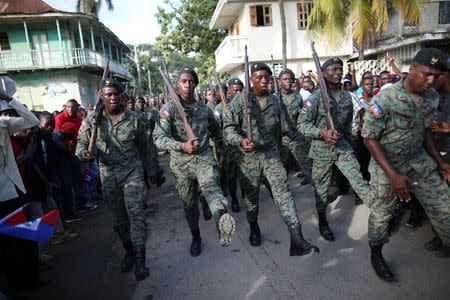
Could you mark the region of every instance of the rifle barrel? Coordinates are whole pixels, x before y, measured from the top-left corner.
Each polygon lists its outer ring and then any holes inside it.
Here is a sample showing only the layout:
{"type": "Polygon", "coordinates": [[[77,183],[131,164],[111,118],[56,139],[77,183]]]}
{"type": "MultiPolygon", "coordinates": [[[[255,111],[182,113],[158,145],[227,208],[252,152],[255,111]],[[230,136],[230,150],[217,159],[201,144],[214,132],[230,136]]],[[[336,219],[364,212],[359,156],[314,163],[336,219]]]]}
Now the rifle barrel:
{"type": "Polygon", "coordinates": [[[252,144],[253,142],[252,130],[251,123],[252,103],[250,87],[250,83],[249,64],[247,52],[247,45],[245,45],[245,57],[244,61],[245,75],[245,96],[246,102],[247,124],[247,137],[252,144]]]}
{"type": "Polygon", "coordinates": [[[219,78],[217,73],[215,69],[213,69],[216,80],[219,87],[219,90],[221,94],[222,98],[223,107],[225,112],[228,111],[227,106],[226,100],[227,102],[225,91],[224,91],[219,78]]]}

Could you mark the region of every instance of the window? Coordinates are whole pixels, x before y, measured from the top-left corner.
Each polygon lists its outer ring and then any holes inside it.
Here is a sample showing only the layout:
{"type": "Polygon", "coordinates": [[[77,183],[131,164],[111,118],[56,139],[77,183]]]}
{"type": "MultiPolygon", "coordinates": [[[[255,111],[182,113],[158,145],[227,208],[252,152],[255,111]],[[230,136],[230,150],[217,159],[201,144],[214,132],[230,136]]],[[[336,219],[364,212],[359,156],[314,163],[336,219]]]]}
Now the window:
{"type": "Polygon", "coordinates": [[[253,6],[249,6],[250,12],[250,22],[251,26],[268,26],[272,25],[272,16],[271,5],[251,5],[253,6]]]}
{"type": "Polygon", "coordinates": [[[450,1],[441,1],[443,2],[439,2],[439,19],[438,23],[441,24],[450,24],[450,1]]]}
{"type": "Polygon", "coordinates": [[[0,32],[0,51],[12,50],[11,49],[9,41],[8,34],[7,32],[0,32]]]}
{"type": "Polygon", "coordinates": [[[302,30],[307,28],[307,24],[308,18],[313,6],[313,3],[311,2],[304,1],[303,6],[301,2],[297,4],[298,18],[298,28],[302,30]]]}

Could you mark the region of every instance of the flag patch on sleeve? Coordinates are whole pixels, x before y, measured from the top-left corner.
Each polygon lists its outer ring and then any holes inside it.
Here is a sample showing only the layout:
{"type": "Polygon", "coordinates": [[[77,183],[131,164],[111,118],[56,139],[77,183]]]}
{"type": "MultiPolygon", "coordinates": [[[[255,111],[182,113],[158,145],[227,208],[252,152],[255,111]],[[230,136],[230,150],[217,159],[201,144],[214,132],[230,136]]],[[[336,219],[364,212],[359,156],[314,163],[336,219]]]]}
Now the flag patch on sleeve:
{"type": "Polygon", "coordinates": [[[162,112],[161,113],[168,119],[172,118],[171,117],[171,114],[168,110],[164,109],[160,111],[162,112]]]}
{"type": "Polygon", "coordinates": [[[307,101],[304,101],[305,106],[309,108],[312,108],[313,105],[312,104],[309,100],[305,100],[307,101]]]}
{"type": "Polygon", "coordinates": [[[370,106],[370,109],[372,112],[376,117],[382,114],[382,110],[380,108],[377,104],[374,104],[370,106]]]}
{"type": "Polygon", "coordinates": [[[219,116],[221,116],[219,112],[215,110],[214,113],[215,116],[219,118],[221,117],[219,116]]]}

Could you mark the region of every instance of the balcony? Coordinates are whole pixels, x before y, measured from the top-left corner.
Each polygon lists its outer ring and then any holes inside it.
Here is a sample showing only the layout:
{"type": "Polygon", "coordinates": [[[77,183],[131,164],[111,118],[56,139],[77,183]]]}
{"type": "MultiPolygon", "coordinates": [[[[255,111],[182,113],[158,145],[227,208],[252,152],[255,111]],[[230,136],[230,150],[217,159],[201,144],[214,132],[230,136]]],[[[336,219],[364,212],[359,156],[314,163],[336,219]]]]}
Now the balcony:
{"type": "Polygon", "coordinates": [[[216,63],[216,67],[218,72],[225,72],[229,71],[238,66],[244,63],[244,56],[245,46],[248,42],[247,37],[241,36],[227,36],[218,47],[215,52],[216,63]]]}
{"type": "MultiPolygon", "coordinates": [[[[0,72],[5,71],[32,70],[46,69],[65,68],[84,67],[105,68],[107,61],[107,57],[100,53],[89,49],[68,49],[66,50],[40,50],[18,51],[0,51],[0,72]]],[[[132,80],[133,78],[127,68],[116,61],[111,60],[109,65],[110,71],[128,80],[132,80]]]]}

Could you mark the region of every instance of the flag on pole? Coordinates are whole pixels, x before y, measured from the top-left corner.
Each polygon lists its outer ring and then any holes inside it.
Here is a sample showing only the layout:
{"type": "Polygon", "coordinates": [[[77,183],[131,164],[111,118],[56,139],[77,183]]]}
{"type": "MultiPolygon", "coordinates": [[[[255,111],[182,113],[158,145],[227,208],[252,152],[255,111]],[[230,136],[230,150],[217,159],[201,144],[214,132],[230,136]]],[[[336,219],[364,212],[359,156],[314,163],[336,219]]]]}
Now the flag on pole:
{"type": "Polygon", "coordinates": [[[55,228],[59,214],[59,210],[53,210],[47,214],[35,220],[29,221],[23,211],[23,207],[21,207],[4,218],[0,220],[0,234],[18,238],[30,240],[45,244],[49,242],[55,228]]]}

